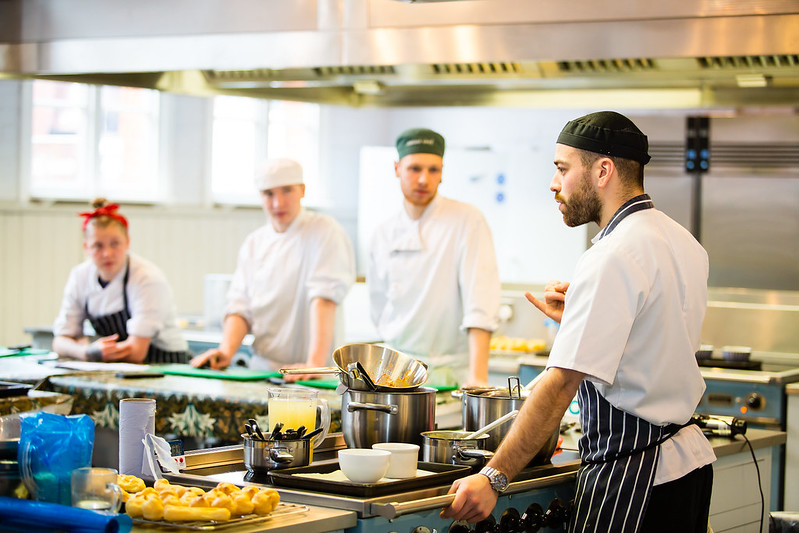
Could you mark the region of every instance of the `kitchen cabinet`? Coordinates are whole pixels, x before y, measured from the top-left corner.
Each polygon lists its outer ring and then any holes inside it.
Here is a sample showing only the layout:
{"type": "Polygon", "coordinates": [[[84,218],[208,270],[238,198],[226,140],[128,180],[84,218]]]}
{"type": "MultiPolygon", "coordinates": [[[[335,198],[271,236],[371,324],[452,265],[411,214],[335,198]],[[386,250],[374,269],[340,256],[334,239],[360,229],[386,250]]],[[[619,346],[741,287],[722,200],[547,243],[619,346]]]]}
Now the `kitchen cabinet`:
{"type": "Polygon", "coordinates": [[[784,443],[786,439],[786,433],[764,430],[751,429],[746,433],[752,444],[757,462],[756,470],[751,453],[744,440],[715,437],[710,439],[718,460],[713,465],[714,477],[710,513],[710,523],[715,533],[732,532],[759,531],[761,508],[760,489],[762,489],[765,514],[761,533],[767,533],[769,529],[768,515],[771,497],[772,459],[774,447],[784,443]]]}
{"type": "Polygon", "coordinates": [[[785,464],[784,511],[799,511],[799,383],[786,385],[787,407],[787,417],[786,428],[787,436],[785,464]]]}

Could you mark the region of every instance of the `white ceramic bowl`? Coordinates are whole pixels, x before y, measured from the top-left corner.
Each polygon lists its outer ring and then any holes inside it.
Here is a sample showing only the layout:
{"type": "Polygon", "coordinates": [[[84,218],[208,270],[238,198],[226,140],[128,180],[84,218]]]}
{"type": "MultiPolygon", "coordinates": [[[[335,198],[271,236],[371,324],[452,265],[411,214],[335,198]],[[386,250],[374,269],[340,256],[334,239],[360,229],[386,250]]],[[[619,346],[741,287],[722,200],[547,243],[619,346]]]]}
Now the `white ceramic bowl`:
{"type": "Polygon", "coordinates": [[[386,450],[354,448],[338,450],[339,465],[342,471],[349,480],[358,483],[374,483],[386,475],[390,464],[391,452],[386,450]]]}
{"type": "Polygon", "coordinates": [[[419,454],[419,445],[408,443],[377,443],[372,445],[372,449],[386,450],[391,453],[390,464],[385,477],[396,479],[402,479],[415,477],[416,473],[419,454]]]}

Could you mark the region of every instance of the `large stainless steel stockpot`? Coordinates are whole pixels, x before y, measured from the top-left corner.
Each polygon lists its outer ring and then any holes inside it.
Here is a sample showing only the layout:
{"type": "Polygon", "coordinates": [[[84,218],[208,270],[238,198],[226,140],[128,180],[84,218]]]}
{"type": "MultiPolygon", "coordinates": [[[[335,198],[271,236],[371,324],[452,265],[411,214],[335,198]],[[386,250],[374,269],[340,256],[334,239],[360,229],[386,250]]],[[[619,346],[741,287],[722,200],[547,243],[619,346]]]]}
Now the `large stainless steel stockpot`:
{"type": "Polygon", "coordinates": [[[466,439],[470,431],[429,431],[422,433],[423,442],[422,447],[422,460],[428,462],[473,466],[473,470],[482,466],[495,454],[485,449],[485,444],[489,437],[486,433],[473,438],[466,439]]]}
{"type": "Polygon", "coordinates": [[[383,442],[404,442],[422,445],[421,433],[433,430],[435,421],[435,401],[436,389],[428,387],[420,387],[411,391],[397,392],[374,392],[347,390],[342,394],[341,421],[342,431],[347,446],[351,448],[370,448],[372,444],[383,442]]]}
{"type": "MultiPolygon", "coordinates": [[[[463,412],[463,426],[465,431],[475,431],[514,410],[520,410],[526,396],[523,389],[519,388],[517,383],[516,387],[503,387],[468,389],[462,390],[463,412]]],[[[540,451],[533,458],[529,464],[533,465],[544,464],[550,460],[557,446],[559,434],[558,428],[550,436],[540,451]]],[[[496,451],[501,442],[511,429],[512,424],[505,424],[490,431],[488,440],[485,445],[486,450],[496,451]]]]}

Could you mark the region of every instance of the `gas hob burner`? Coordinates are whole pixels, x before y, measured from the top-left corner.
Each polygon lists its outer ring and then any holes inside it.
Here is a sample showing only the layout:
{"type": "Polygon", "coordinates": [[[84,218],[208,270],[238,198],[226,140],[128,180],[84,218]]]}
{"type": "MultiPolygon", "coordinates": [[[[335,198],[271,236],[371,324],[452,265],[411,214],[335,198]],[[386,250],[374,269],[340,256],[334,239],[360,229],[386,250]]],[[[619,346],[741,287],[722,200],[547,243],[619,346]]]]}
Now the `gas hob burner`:
{"type": "Polygon", "coordinates": [[[243,480],[247,482],[253,483],[264,484],[269,484],[269,477],[267,473],[263,472],[259,472],[248,470],[244,475],[243,480]]]}

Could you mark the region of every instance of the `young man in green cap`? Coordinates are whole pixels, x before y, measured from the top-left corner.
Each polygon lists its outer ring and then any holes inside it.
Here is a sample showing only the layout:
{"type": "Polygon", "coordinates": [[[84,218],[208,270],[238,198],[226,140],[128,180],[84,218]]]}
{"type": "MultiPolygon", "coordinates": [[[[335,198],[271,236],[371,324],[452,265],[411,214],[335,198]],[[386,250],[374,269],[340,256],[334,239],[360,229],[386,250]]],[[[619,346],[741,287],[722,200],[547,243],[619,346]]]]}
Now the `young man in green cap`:
{"type": "Polygon", "coordinates": [[[437,195],[442,178],[445,143],[441,135],[431,130],[418,128],[405,131],[397,139],[398,160],[394,166],[404,199],[403,209],[380,225],[372,236],[366,281],[368,286],[372,319],[383,341],[391,347],[428,362],[430,373],[429,382],[439,384],[475,385],[487,383],[490,336],[498,324],[500,288],[495,252],[491,233],[484,217],[476,207],[437,195]]]}
{"type": "Polygon", "coordinates": [[[528,293],[527,298],[541,311],[561,324],[544,375],[525,403],[497,453],[481,473],[455,482],[451,490],[457,496],[441,515],[475,522],[487,517],[508,480],[519,473],[557,426],[574,396],[578,394],[583,435],[579,443],[581,459],[569,531],[602,532],[706,532],[708,521],[714,451],[698,427],[689,423],[706,387],[695,362],[706,305],[708,265],[707,253],[688,231],[656,209],[643,187],[643,166],[649,161],[647,137],[625,116],[613,112],[597,112],[569,122],[561,131],[555,153],[556,171],[550,185],[566,224],[573,227],[594,221],[602,229],[578,262],[572,283],[556,281],[548,283],[543,303],[528,293]]]}

